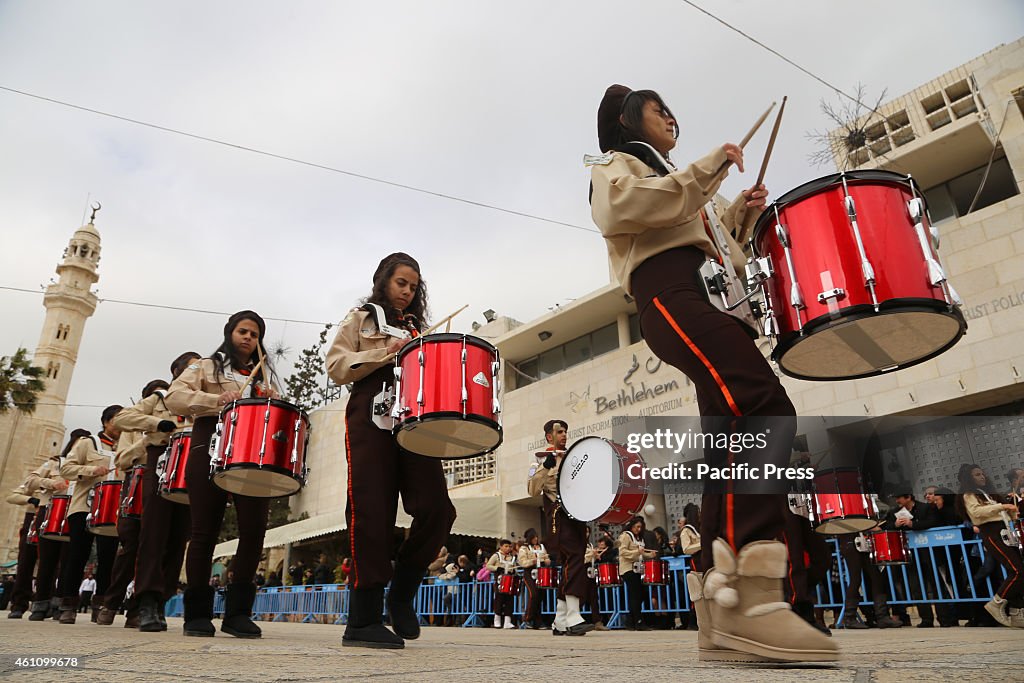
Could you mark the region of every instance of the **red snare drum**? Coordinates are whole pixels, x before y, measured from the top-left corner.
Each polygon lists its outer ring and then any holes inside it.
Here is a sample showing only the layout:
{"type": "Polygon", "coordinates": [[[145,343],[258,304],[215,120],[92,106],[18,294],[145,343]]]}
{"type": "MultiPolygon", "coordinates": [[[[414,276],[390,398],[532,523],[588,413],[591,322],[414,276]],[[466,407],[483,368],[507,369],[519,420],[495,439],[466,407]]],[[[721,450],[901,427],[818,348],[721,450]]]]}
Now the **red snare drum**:
{"type": "Polygon", "coordinates": [[[655,558],[644,560],[643,565],[643,583],[653,585],[664,585],[669,583],[669,570],[667,561],[655,558]]]}
{"type": "Polygon", "coordinates": [[[516,595],[520,592],[522,579],[518,574],[512,573],[506,573],[496,578],[497,591],[503,594],[516,595]]]}
{"type": "Polygon", "coordinates": [[[35,514],[26,535],[26,543],[33,545],[38,545],[39,541],[39,526],[42,520],[45,516],[46,507],[40,507],[35,514]]]}
{"type": "Polygon", "coordinates": [[[912,554],[908,547],[905,533],[901,531],[888,530],[886,531],[877,531],[869,534],[872,546],[871,557],[873,563],[880,566],[908,564],[912,554]]]}
{"type": "Polygon", "coordinates": [[[290,403],[275,399],[245,399],[227,405],[221,413],[211,449],[211,468],[212,480],[218,487],[235,494],[263,498],[287,496],[298,492],[305,484],[307,472],[304,459],[309,433],[309,420],[305,412],[290,403]]]}
{"type": "Polygon", "coordinates": [[[839,468],[831,470],[817,472],[813,481],[814,491],[814,504],[812,508],[812,522],[819,533],[828,534],[856,533],[872,529],[877,526],[877,511],[871,498],[864,493],[859,471],[854,468],[839,468]]]}
{"type": "Polygon", "coordinates": [[[621,583],[619,573],[619,566],[617,562],[606,562],[597,564],[597,584],[602,587],[619,586],[621,583]]]}
{"type": "Polygon", "coordinates": [[[558,587],[559,581],[559,571],[558,567],[546,566],[536,568],[535,581],[538,588],[547,589],[554,589],[558,587]]]}
{"type": "Polygon", "coordinates": [[[189,505],[185,472],[191,445],[191,430],[182,430],[171,435],[166,452],[158,460],[157,466],[158,494],[162,497],[176,503],[189,505]]]}
{"type": "Polygon", "coordinates": [[[67,519],[68,512],[70,507],[71,495],[62,494],[52,496],[50,503],[46,508],[46,512],[40,527],[39,534],[41,538],[58,541],[70,541],[70,529],[67,519]]]}
{"type": "Polygon", "coordinates": [[[395,435],[398,445],[405,450],[425,456],[446,459],[464,458],[490,453],[500,445],[503,437],[498,396],[500,391],[499,356],[495,347],[483,340],[469,335],[444,333],[422,336],[406,344],[396,356],[396,400],[392,415],[396,420],[395,435]]]}
{"type": "Polygon", "coordinates": [[[966,324],[956,294],[945,280],[918,187],[907,176],[872,169],[831,175],[807,183],[778,198],[760,217],[753,232],[754,257],[769,257],[772,273],[763,286],[769,315],[769,329],[776,342],[772,357],[786,374],[804,380],[833,380],[865,377],[923,362],[951,348],[965,332],[966,324]]]}
{"type": "Polygon", "coordinates": [[[102,481],[95,484],[89,494],[90,511],[86,519],[86,524],[89,531],[97,535],[112,536],[118,536],[116,527],[121,499],[122,481],[102,481]]]}
{"type": "Polygon", "coordinates": [[[629,474],[637,474],[638,468],[629,469],[631,465],[645,466],[641,454],[629,452],[625,447],[603,438],[591,436],[576,441],[565,454],[557,482],[559,504],[571,518],[581,521],[596,521],[609,524],[624,524],[644,507],[648,490],[645,478],[631,478],[629,474]]]}
{"type": "Polygon", "coordinates": [[[127,518],[136,519],[141,519],[143,510],[143,478],[145,469],[145,465],[135,465],[130,472],[130,483],[126,491],[126,495],[121,502],[120,515],[127,518]]]}

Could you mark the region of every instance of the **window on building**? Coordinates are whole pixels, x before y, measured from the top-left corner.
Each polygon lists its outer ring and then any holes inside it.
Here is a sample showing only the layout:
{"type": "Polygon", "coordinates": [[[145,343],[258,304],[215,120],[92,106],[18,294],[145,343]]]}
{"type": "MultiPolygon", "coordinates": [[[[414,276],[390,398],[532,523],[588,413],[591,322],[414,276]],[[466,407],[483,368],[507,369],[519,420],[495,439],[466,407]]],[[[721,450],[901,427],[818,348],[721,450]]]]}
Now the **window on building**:
{"type": "Polygon", "coordinates": [[[619,348],[617,324],[613,323],[553,348],[537,356],[515,364],[520,372],[514,372],[516,389],[533,383],[530,376],[540,380],[619,348]]]}
{"type": "Polygon", "coordinates": [[[471,483],[483,480],[495,478],[495,453],[458,460],[443,460],[442,462],[448,487],[471,483]]]}
{"type": "MultiPolygon", "coordinates": [[[[966,216],[986,172],[983,166],[929,189],[924,192],[932,222],[937,223],[949,218],[966,216]]],[[[1004,155],[993,162],[984,186],[973,209],[976,211],[1018,194],[1018,188],[1010,166],[1004,155]]]]}
{"type": "Polygon", "coordinates": [[[68,335],[70,331],[70,325],[65,325],[64,330],[62,338],[65,340],[68,338],[68,335]]]}
{"type": "Polygon", "coordinates": [[[630,343],[635,344],[643,339],[643,335],[640,334],[640,313],[633,313],[630,317],[630,343]]]}

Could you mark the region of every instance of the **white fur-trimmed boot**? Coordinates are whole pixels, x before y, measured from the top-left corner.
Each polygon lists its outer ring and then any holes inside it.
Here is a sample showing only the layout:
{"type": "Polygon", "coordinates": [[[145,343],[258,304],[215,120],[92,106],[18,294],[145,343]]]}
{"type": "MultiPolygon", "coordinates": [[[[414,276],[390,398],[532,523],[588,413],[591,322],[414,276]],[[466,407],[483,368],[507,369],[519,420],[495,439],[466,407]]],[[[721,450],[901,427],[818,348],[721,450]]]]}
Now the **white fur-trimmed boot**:
{"type": "Polygon", "coordinates": [[[784,600],[782,580],[786,574],[788,555],[785,545],[776,541],[756,541],[744,546],[736,556],[725,541],[718,539],[713,542],[714,572],[709,572],[703,586],[703,594],[711,600],[712,641],[715,646],[752,654],[780,661],[807,662],[831,662],[840,660],[838,644],[813,627],[793,612],[790,605],[784,600]]]}
{"type": "Polygon", "coordinates": [[[697,640],[699,661],[766,662],[768,658],[745,652],[718,647],[714,643],[712,637],[713,630],[710,603],[705,599],[704,590],[704,579],[713,575],[715,569],[711,569],[707,573],[693,572],[688,572],[686,576],[688,592],[696,613],[698,625],[698,635],[697,640]]]}

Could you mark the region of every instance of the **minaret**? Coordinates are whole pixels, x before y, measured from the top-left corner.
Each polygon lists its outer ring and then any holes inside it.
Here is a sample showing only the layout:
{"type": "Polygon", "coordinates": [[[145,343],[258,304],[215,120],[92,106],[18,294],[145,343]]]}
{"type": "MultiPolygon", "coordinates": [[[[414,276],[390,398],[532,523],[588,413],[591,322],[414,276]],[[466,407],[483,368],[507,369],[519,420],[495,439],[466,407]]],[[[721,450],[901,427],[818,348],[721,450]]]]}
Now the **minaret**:
{"type": "MultiPolygon", "coordinates": [[[[32,414],[23,414],[12,408],[0,420],[0,490],[5,494],[20,484],[28,471],[61,448],[65,432],[64,419],[65,407],[86,321],[95,311],[98,300],[90,288],[99,280],[100,236],[94,224],[95,216],[101,206],[96,203],[88,223],[77,230],[71,238],[56,269],[58,280],[46,288],[43,303],[47,313],[31,364],[43,368],[45,387],[32,414]]],[[[12,560],[17,554],[17,529],[21,523],[23,508],[0,503],[0,559],[8,555],[12,560]]]]}

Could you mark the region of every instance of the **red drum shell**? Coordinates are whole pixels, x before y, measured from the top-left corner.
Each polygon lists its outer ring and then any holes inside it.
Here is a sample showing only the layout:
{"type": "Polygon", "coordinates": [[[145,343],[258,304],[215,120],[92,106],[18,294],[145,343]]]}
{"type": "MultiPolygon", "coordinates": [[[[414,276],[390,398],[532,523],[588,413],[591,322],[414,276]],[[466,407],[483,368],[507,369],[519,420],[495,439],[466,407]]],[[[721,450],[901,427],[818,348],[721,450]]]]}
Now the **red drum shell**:
{"type": "Polygon", "coordinates": [[[600,437],[592,436],[577,440],[565,454],[558,478],[558,502],[569,517],[580,521],[613,524],[625,524],[643,508],[646,502],[648,489],[645,479],[632,479],[627,476],[631,465],[645,466],[640,453],[631,453],[624,446],[600,437]],[[605,480],[606,474],[618,471],[618,482],[605,480]]]}
{"type": "Polygon", "coordinates": [[[869,534],[872,544],[871,558],[874,564],[883,566],[907,564],[910,560],[911,553],[907,545],[906,535],[903,531],[883,530],[869,534]]]}
{"type": "Polygon", "coordinates": [[[89,531],[97,535],[110,536],[118,536],[116,528],[121,500],[122,481],[101,481],[94,485],[91,492],[90,511],[87,520],[87,527],[89,531]]]}
{"type": "Polygon", "coordinates": [[[499,413],[495,411],[494,399],[496,382],[494,364],[500,362],[496,347],[481,339],[470,335],[444,333],[425,335],[407,343],[395,359],[401,375],[396,402],[405,411],[395,426],[396,442],[404,450],[426,456],[445,459],[465,458],[490,453],[501,444],[503,436],[499,413]],[[463,390],[467,400],[462,402],[463,390]]]}
{"type": "Polygon", "coordinates": [[[48,540],[65,541],[70,541],[70,529],[67,519],[68,512],[70,508],[71,496],[64,494],[52,496],[50,503],[46,508],[46,514],[41,524],[40,531],[40,537],[48,540]]]}
{"type": "Polygon", "coordinates": [[[191,445],[191,430],[182,430],[171,435],[166,452],[158,462],[157,475],[160,496],[175,503],[189,505],[189,499],[185,474],[191,445]]]}
{"type": "Polygon", "coordinates": [[[669,573],[668,562],[657,558],[644,560],[643,565],[643,583],[651,585],[666,585],[669,581],[669,573]]]}
{"type": "MultiPolygon", "coordinates": [[[[865,253],[874,271],[879,309],[875,311],[864,277],[857,242],[844,203],[843,174],[816,179],[785,194],[763,213],[755,226],[753,240],[755,256],[770,256],[774,273],[766,283],[768,306],[773,312],[779,331],[773,357],[787,375],[808,380],[832,380],[865,377],[923,362],[952,347],[967,329],[962,313],[948,304],[941,286],[933,286],[907,202],[915,197],[914,188],[905,176],[886,171],[855,171],[844,174],[854,204],[865,253]],[[785,251],[775,229],[779,221],[786,228],[799,291],[806,307],[798,313],[790,302],[792,282],[785,251]],[[819,301],[818,295],[836,288],[844,290],[842,298],[819,301]]],[[[923,222],[931,257],[939,261],[931,241],[927,217],[923,222]]]]}
{"type": "Polygon", "coordinates": [[[550,566],[542,566],[537,568],[536,573],[536,583],[537,587],[545,589],[553,589],[558,587],[559,581],[559,568],[550,566]]]}
{"type": "Polygon", "coordinates": [[[826,471],[818,471],[813,481],[814,491],[814,502],[812,520],[818,533],[829,534],[857,533],[875,528],[878,524],[872,502],[864,492],[859,471],[854,468],[840,468],[826,471]]]}
{"type": "Polygon", "coordinates": [[[597,565],[598,572],[597,577],[598,585],[603,587],[612,586],[619,586],[621,582],[619,574],[619,566],[617,562],[604,562],[597,565]]]}
{"type": "Polygon", "coordinates": [[[145,465],[135,465],[131,471],[130,484],[127,489],[126,494],[121,503],[120,515],[127,518],[134,519],[141,519],[143,511],[143,482],[145,469],[145,465]]]}
{"type": "Polygon", "coordinates": [[[222,412],[217,426],[216,449],[212,465],[212,480],[218,487],[235,494],[262,498],[281,497],[297,493],[305,484],[305,454],[309,430],[309,419],[304,411],[292,404],[276,399],[245,399],[227,405],[222,412]]]}
{"type": "Polygon", "coordinates": [[[520,592],[522,579],[519,575],[512,573],[506,573],[496,578],[497,590],[501,594],[516,595],[520,592]]]}

